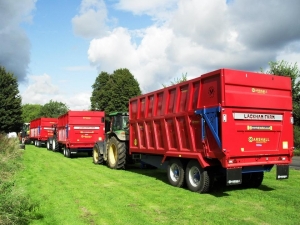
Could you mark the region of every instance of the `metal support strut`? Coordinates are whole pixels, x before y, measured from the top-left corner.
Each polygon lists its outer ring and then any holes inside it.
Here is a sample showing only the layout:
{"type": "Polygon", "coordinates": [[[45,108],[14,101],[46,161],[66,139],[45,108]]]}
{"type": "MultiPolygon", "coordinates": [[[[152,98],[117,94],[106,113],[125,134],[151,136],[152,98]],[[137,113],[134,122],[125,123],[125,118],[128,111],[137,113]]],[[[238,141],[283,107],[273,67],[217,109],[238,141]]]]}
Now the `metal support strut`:
{"type": "Polygon", "coordinates": [[[213,135],[219,147],[221,148],[221,141],[219,135],[219,113],[221,112],[221,108],[219,105],[218,107],[208,108],[206,108],[195,110],[195,114],[200,115],[201,117],[201,124],[202,136],[202,140],[204,140],[206,135],[205,130],[205,123],[207,124],[213,135]]]}

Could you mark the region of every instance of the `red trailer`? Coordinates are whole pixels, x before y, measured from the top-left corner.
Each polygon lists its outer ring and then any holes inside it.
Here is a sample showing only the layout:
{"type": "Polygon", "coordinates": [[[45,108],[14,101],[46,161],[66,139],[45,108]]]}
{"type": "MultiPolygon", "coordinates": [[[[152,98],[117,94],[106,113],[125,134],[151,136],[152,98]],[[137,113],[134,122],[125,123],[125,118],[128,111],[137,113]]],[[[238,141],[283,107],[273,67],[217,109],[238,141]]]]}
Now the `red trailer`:
{"type": "Polygon", "coordinates": [[[252,187],[260,186],[265,171],[270,171],[274,165],[277,165],[277,174],[276,179],[284,179],[288,178],[289,165],[293,155],[293,124],[291,79],[287,77],[226,69],[221,69],[203,75],[198,78],[131,99],[129,107],[130,126],[129,149],[131,154],[142,153],[142,161],[154,165],[167,163],[169,181],[172,185],[180,187],[186,182],[189,189],[193,191],[202,192],[208,191],[214,177],[222,173],[226,175],[226,181],[227,185],[241,184],[252,187]]]}
{"type": "Polygon", "coordinates": [[[33,120],[30,122],[30,132],[29,136],[30,142],[33,142],[35,146],[40,147],[45,144],[48,138],[53,136],[53,124],[56,124],[57,122],[57,118],[45,118],[41,117],[33,120]]]}
{"type": "Polygon", "coordinates": [[[100,141],[104,140],[105,136],[105,113],[100,111],[70,111],[65,114],[59,117],[58,118],[58,122],[56,127],[52,145],[52,151],[58,151],[63,150],[64,156],[69,157],[80,152],[86,152],[91,155],[93,146],[96,141],[100,141]]]}

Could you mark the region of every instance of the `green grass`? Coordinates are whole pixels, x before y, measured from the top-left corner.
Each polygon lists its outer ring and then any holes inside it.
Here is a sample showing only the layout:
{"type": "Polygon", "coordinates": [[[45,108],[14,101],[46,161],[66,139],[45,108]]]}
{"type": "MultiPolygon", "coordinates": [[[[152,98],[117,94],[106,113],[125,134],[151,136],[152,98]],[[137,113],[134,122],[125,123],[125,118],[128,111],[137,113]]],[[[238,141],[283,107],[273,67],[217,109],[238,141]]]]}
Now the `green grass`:
{"type": "Polygon", "coordinates": [[[81,157],[70,159],[66,158],[60,153],[49,152],[45,149],[27,145],[24,156],[25,169],[19,173],[17,185],[24,188],[30,195],[34,201],[38,201],[40,205],[38,212],[42,217],[31,224],[73,224],[77,225],[84,224],[98,224],[102,225],[109,224],[202,224],[289,224],[299,224],[300,191],[299,187],[300,171],[290,170],[290,180],[275,181],[275,170],[266,174],[262,186],[258,189],[241,189],[237,187],[216,187],[210,194],[201,194],[190,192],[189,190],[176,188],[169,185],[164,171],[156,170],[148,170],[136,168],[130,168],[126,170],[112,170],[104,166],[92,164],[92,157],[81,157]]]}
{"type": "Polygon", "coordinates": [[[35,213],[36,206],[38,208],[38,203],[31,200],[29,195],[24,194],[21,188],[16,186],[15,183],[16,181],[15,174],[22,169],[22,156],[24,151],[19,149],[19,140],[16,138],[9,138],[4,134],[0,134],[0,225],[13,224],[29,224],[30,220],[34,218],[39,218],[39,215],[35,213]]]}

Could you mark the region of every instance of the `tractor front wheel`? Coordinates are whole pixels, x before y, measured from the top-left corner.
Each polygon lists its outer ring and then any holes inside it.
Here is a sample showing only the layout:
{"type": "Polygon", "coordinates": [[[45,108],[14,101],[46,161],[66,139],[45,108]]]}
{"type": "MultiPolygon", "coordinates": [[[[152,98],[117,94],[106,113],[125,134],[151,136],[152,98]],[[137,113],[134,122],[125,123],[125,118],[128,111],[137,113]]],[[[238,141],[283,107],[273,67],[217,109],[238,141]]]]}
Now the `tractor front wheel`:
{"type": "Polygon", "coordinates": [[[93,148],[93,153],[92,151],[93,155],[93,163],[96,164],[103,164],[103,156],[100,152],[100,151],[99,147],[96,143],[93,148]]]}

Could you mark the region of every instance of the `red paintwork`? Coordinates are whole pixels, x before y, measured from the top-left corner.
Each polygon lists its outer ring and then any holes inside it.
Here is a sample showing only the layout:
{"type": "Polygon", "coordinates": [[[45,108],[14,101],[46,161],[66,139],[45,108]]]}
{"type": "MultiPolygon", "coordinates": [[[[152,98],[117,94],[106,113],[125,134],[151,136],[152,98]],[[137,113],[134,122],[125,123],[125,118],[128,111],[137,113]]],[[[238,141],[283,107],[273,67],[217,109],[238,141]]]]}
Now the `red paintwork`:
{"type": "Polygon", "coordinates": [[[105,126],[104,122],[105,120],[105,116],[104,112],[96,111],[70,111],[65,114],[59,117],[58,120],[57,130],[58,134],[58,142],[64,145],[68,148],[73,149],[83,148],[92,149],[96,141],[103,140],[105,139],[105,126]]]}
{"type": "Polygon", "coordinates": [[[139,153],[163,155],[165,159],[169,157],[194,158],[198,160],[202,167],[212,166],[214,162],[220,162],[224,168],[229,168],[255,165],[278,164],[290,164],[293,153],[293,126],[290,121],[292,116],[292,102],[291,79],[287,77],[226,69],[221,69],[203,75],[197,78],[131,99],[129,104],[130,120],[130,153],[139,153]],[[195,110],[199,109],[216,107],[221,106],[221,111],[219,115],[219,130],[221,142],[221,148],[219,147],[207,125],[206,126],[206,138],[202,141],[201,117],[195,114],[195,110]],[[263,114],[280,115],[281,120],[254,120],[235,118],[233,112],[245,116],[249,114],[263,114]]]}
{"type": "Polygon", "coordinates": [[[46,141],[48,138],[53,136],[53,129],[52,125],[57,123],[57,118],[39,118],[32,120],[30,123],[30,132],[29,136],[31,140],[33,140],[46,141]]]}

